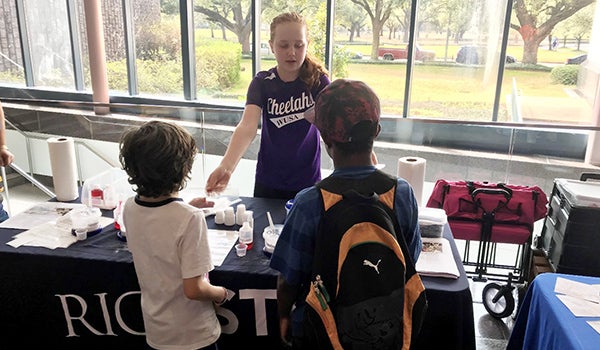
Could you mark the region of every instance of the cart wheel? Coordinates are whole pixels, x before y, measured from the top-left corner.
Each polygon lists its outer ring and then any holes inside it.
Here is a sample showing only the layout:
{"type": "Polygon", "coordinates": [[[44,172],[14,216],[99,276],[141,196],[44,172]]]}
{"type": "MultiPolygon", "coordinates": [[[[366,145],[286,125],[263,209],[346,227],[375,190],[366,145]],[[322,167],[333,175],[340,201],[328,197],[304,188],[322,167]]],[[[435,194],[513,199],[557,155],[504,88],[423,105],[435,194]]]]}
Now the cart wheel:
{"type": "Polygon", "coordinates": [[[512,314],[515,305],[515,301],[512,292],[512,288],[503,287],[495,283],[489,283],[484,288],[482,294],[483,305],[490,315],[498,319],[506,317],[512,314]]]}

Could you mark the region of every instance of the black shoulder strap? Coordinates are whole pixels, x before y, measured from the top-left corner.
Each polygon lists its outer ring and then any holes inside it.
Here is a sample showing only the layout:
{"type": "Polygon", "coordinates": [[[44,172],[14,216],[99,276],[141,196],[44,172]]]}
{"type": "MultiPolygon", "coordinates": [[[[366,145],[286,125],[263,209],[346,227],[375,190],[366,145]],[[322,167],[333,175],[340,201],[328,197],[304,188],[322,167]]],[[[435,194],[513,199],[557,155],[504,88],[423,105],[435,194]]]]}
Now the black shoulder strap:
{"type": "Polygon", "coordinates": [[[395,197],[396,193],[397,177],[385,173],[379,170],[376,170],[364,178],[348,178],[337,176],[330,176],[315,184],[320,191],[324,211],[326,211],[342,199],[346,199],[349,203],[358,201],[361,202],[372,200],[378,203],[387,214],[393,225],[395,238],[404,240],[401,228],[396,216],[394,209],[395,197]]]}
{"type": "Polygon", "coordinates": [[[380,194],[385,193],[396,186],[397,182],[397,178],[378,170],[376,170],[365,178],[358,179],[354,178],[347,178],[339,176],[331,176],[327,177],[316,184],[318,188],[334,193],[342,195],[349,190],[353,190],[363,195],[369,196],[373,193],[380,194]]]}

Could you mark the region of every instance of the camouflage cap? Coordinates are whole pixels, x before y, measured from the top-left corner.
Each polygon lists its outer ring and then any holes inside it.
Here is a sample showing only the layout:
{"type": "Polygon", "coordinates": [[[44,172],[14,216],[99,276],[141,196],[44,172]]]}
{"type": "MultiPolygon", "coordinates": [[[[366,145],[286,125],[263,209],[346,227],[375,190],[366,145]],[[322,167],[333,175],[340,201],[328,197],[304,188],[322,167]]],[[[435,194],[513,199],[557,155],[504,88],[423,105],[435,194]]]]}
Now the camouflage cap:
{"type": "Polygon", "coordinates": [[[343,79],[337,79],[320,92],[315,103],[315,118],[314,123],[324,138],[340,143],[347,143],[356,140],[373,139],[376,135],[380,117],[380,103],[379,99],[372,89],[362,81],[343,79]]]}

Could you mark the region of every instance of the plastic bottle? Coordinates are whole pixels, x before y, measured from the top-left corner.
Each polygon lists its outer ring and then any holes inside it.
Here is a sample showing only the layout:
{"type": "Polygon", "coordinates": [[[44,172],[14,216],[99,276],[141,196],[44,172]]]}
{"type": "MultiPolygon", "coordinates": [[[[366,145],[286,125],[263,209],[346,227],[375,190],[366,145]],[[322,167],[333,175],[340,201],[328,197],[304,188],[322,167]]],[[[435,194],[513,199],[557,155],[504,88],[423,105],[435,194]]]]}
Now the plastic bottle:
{"type": "Polygon", "coordinates": [[[113,211],[114,225],[114,227],[116,230],[120,230],[120,223],[122,208],[122,202],[123,201],[119,200],[116,207],[113,211]]]}
{"type": "Polygon", "coordinates": [[[240,243],[245,243],[247,246],[247,250],[251,250],[253,243],[253,230],[250,226],[249,222],[248,221],[244,221],[244,222],[239,230],[239,239],[240,243]]]}

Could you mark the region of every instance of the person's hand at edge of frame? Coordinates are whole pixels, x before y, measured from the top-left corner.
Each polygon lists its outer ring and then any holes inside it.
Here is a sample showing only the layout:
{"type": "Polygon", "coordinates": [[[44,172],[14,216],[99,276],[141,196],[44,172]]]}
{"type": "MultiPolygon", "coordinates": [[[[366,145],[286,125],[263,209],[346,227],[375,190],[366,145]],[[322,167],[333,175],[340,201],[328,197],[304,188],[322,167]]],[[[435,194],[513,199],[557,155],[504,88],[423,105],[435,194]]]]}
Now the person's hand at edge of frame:
{"type": "Polygon", "coordinates": [[[14,156],[5,145],[0,150],[0,159],[1,163],[0,166],[4,166],[4,167],[8,166],[13,162],[14,158],[14,156]]]}
{"type": "Polygon", "coordinates": [[[200,209],[205,208],[209,208],[214,206],[214,201],[207,200],[207,198],[205,197],[196,197],[189,201],[189,204],[195,207],[200,209]]]}
{"type": "Polygon", "coordinates": [[[210,175],[206,183],[205,192],[210,196],[223,192],[227,186],[231,177],[231,172],[224,167],[219,165],[210,175]]]}

